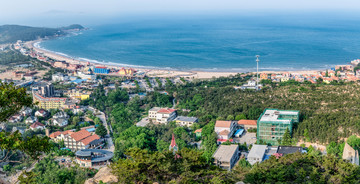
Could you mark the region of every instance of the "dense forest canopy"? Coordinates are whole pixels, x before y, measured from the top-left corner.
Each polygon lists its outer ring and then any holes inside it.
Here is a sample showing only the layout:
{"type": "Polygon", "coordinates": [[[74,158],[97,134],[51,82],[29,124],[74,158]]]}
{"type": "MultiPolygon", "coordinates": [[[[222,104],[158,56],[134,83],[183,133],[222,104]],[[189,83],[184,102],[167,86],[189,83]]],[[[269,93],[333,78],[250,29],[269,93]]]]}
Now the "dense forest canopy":
{"type": "Polygon", "coordinates": [[[80,25],[75,24],[66,27],[56,28],[33,27],[28,26],[12,25],[6,25],[0,26],[0,44],[5,43],[13,43],[17,41],[17,40],[28,41],[35,40],[39,38],[41,38],[55,36],[65,35],[67,30],[76,29],[82,29],[84,28],[80,25]]]}

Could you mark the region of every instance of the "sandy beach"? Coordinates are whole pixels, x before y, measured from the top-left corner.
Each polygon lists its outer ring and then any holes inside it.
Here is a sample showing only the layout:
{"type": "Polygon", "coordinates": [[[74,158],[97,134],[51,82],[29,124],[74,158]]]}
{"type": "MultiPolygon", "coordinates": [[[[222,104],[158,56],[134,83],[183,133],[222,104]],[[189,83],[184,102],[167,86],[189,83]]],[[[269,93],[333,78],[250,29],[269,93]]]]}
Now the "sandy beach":
{"type": "MultiPolygon", "coordinates": [[[[220,72],[198,71],[186,71],[170,70],[156,69],[144,68],[140,68],[132,67],[137,70],[145,72],[147,76],[152,77],[160,77],[164,78],[169,77],[181,77],[197,79],[209,79],[214,77],[218,78],[219,77],[226,77],[238,74],[237,72],[220,72]]],[[[106,63],[95,63],[97,62],[84,61],[59,54],[51,51],[45,50],[33,45],[43,40],[36,40],[34,41],[25,42],[25,46],[30,49],[34,49],[37,52],[43,53],[43,55],[58,61],[65,61],[72,64],[81,64],[85,65],[89,62],[93,65],[98,66],[106,66],[106,67],[119,69],[123,67],[128,68],[124,66],[106,63]]],[[[289,72],[297,74],[316,74],[319,70],[311,70],[307,71],[261,71],[261,73],[284,73],[289,72]]],[[[246,73],[257,73],[250,71],[246,73]]]]}

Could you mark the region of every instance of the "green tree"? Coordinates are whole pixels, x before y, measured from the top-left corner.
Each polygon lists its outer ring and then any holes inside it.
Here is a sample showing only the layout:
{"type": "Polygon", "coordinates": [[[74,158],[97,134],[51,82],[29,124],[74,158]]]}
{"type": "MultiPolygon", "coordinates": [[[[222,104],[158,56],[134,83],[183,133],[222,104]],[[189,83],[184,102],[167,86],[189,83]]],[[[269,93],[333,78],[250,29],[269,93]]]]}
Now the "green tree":
{"type": "Polygon", "coordinates": [[[235,119],[235,120],[240,121],[238,120],[246,119],[246,118],[245,114],[240,114],[236,116],[235,119]]]}
{"type": "Polygon", "coordinates": [[[102,124],[101,124],[96,128],[95,132],[98,136],[103,137],[106,135],[107,135],[107,131],[104,125],[102,124]]]}
{"type": "Polygon", "coordinates": [[[285,132],[282,139],[281,140],[281,145],[287,146],[291,146],[292,144],[292,140],[289,129],[287,128],[285,131],[285,132]]]}

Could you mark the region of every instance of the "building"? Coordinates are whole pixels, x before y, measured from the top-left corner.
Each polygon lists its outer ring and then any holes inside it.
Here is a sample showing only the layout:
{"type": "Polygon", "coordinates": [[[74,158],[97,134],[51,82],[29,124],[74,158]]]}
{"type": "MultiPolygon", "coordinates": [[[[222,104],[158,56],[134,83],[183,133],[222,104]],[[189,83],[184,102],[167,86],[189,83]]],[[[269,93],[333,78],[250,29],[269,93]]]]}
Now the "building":
{"type": "Polygon", "coordinates": [[[283,138],[283,135],[287,128],[292,134],[292,131],[294,123],[298,123],[299,121],[299,111],[286,110],[270,109],[265,109],[263,113],[260,116],[257,123],[257,139],[263,141],[272,145],[278,145],[278,140],[283,138]]]}
{"type": "Polygon", "coordinates": [[[37,129],[44,130],[45,129],[45,125],[41,123],[37,122],[36,122],[34,123],[30,126],[31,131],[32,130],[39,130],[37,129]]]}
{"type": "Polygon", "coordinates": [[[77,151],[75,154],[76,158],[76,162],[82,167],[98,167],[105,166],[109,164],[114,155],[112,152],[104,150],[94,149],[84,149],[77,151]]]}
{"type": "Polygon", "coordinates": [[[32,116],[31,116],[29,117],[25,120],[26,125],[27,124],[32,124],[38,121],[38,119],[36,117],[32,116]]]}
{"type": "Polygon", "coordinates": [[[87,91],[83,90],[82,91],[74,89],[67,91],[65,94],[69,96],[71,98],[78,100],[85,100],[89,98],[91,94],[91,91],[87,91]]]}
{"type": "Polygon", "coordinates": [[[353,148],[347,143],[345,143],[345,144],[342,157],[344,160],[348,160],[350,163],[354,164],[359,165],[359,154],[358,150],[356,150],[353,148]]]}
{"type": "Polygon", "coordinates": [[[226,140],[230,139],[233,134],[235,133],[237,126],[237,122],[235,121],[221,121],[217,120],[215,126],[214,130],[217,135],[218,135],[218,139],[225,140],[226,140]]]}
{"type": "Polygon", "coordinates": [[[73,134],[68,134],[68,136],[64,136],[64,142],[65,146],[73,151],[78,151],[76,150],[95,148],[93,149],[100,148],[103,146],[103,141],[98,135],[94,134],[92,134],[86,130],[80,130],[80,131],[72,133],[73,134]]]}
{"type": "Polygon", "coordinates": [[[302,147],[294,146],[278,146],[277,150],[276,154],[277,153],[281,156],[285,156],[285,155],[294,153],[298,152],[302,153],[304,152],[302,147]]]}
{"type": "Polygon", "coordinates": [[[109,74],[110,70],[106,67],[101,67],[99,66],[94,68],[94,73],[99,74],[109,74]]]}
{"type": "Polygon", "coordinates": [[[53,85],[50,83],[39,83],[35,85],[32,89],[33,89],[33,94],[35,90],[37,93],[38,94],[44,97],[53,97],[55,93],[53,85]]]}
{"type": "Polygon", "coordinates": [[[238,123],[239,126],[246,130],[251,129],[256,129],[257,127],[257,121],[255,120],[239,120],[238,123]]]}
{"type": "Polygon", "coordinates": [[[198,129],[194,131],[194,132],[196,136],[196,138],[201,138],[202,129],[198,129]]]}
{"type": "Polygon", "coordinates": [[[176,117],[176,109],[164,108],[155,107],[149,110],[149,119],[150,119],[155,123],[167,123],[174,120],[176,117]]]}
{"type": "Polygon", "coordinates": [[[75,132],[71,131],[73,130],[69,130],[65,131],[62,131],[64,132],[58,131],[53,133],[49,135],[49,139],[50,137],[54,142],[58,142],[64,140],[66,136],[70,135],[75,132]]]}
{"type": "Polygon", "coordinates": [[[66,118],[54,118],[52,121],[53,125],[63,127],[68,125],[68,119],[66,118]]]}
{"type": "Polygon", "coordinates": [[[65,103],[67,98],[49,97],[45,97],[41,95],[36,92],[33,91],[33,101],[34,103],[38,103],[37,105],[39,108],[48,110],[51,109],[57,109],[62,108],[65,103]]]}
{"type": "Polygon", "coordinates": [[[69,77],[68,76],[61,73],[57,73],[57,74],[52,75],[52,81],[54,82],[58,82],[65,81],[69,80],[69,77]]]}
{"type": "Polygon", "coordinates": [[[175,118],[176,123],[181,126],[185,126],[189,127],[193,125],[193,124],[198,122],[198,118],[194,117],[179,116],[175,118]]]}
{"type": "Polygon", "coordinates": [[[128,69],[124,68],[121,68],[118,72],[119,75],[124,76],[133,76],[136,72],[137,71],[131,68],[126,68],[128,69]]]}
{"type": "Polygon", "coordinates": [[[252,165],[256,164],[254,163],[259,163],[263,161],[265,154],[265,153],[267,149],[267,145],[260,145],[254,144],[251,149],[247,157],[247,161],[252,165]]]}
{"type": "Polygon", "coordinates": [[[173,151],[173,153],[177,152],[178,151],[178,147],[175,140],[174,134],[172,134],[172,138],[171,143],[169,146],[169,150],[172,151],[173,151]]]}
{"type": "Polygon", "coordinates": [[[238,160],[240,155],[239,148],[240,147],[236,144],[231,144],[233,145],[220,145],[217,149],[213,155],[214,160],[214,164],[223,169],[226,170],[230,171],[234,166],[238,160]]]}
{"type": "Polygon", "coordinates": [[[41,109],[35,112],[35,116],[40,117],[46,117],[47,115],[47,111],[43,110],[45,109],[41,109]]]}

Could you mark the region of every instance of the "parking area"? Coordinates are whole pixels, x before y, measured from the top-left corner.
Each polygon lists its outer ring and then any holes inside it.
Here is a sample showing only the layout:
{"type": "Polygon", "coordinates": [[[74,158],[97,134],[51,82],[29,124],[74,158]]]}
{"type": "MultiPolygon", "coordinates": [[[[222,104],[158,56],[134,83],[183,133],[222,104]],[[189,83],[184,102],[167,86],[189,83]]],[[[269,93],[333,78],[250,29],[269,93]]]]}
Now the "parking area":
{"type": "Polygon", "coordinates": [[[54,159],[57,161],[59,161],[57,162],[61,165],[73,166],[74,165],[73,163],[73,159],[71,157],[67,156],[60,156],[54,159]]]}
{"type": "Polygon", "coordinates": [[[243,144],[244,143],[248,144],[247,145],[256,143],[256,133],[245,132],[240,138],[234,138],[234,142],[243,144]]]}

